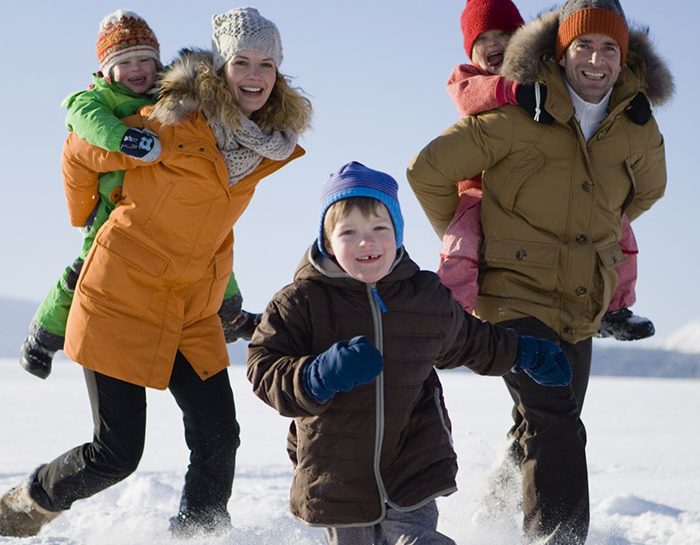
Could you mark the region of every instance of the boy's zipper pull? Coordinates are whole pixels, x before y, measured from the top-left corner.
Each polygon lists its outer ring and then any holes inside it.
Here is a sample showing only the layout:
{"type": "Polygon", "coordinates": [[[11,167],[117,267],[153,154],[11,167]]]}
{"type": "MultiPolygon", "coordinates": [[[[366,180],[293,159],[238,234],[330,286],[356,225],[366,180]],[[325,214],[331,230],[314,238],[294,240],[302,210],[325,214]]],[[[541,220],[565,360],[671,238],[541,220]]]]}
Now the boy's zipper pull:
{"type": "Polygon", "coordinates": [[[388,309],[378,293],[378,292],[376,285],[372,290],[372,294],[380,309],[382,313],[387,313],[388,309]]]}

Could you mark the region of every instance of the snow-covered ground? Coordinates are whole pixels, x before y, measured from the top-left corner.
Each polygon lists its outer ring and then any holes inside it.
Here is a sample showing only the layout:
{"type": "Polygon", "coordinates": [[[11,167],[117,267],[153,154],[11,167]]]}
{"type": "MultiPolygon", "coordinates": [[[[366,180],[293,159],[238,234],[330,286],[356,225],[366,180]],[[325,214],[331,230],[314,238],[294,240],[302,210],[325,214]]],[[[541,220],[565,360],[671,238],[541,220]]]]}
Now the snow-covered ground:
{"type": "MultiPolygon", "coordinates": [[[[696,420],[700,410],[700,380],[592,377],[584,413],[589,439],[588,454],[593,518],[588,545],[700,545],[700,441],[696,420]]],[[[149,412],[147,444],[140,469],[126,481],[92,498],[78,502],[34,539],[0,538],[0,544],[25,545],[158,545],[172,542],[167,530],[168,518],[176,511],[187,455],[182,435],[179,411],[168,392],[148,391],[149,412]]],[[[193,541],[194,545],[307,545],[324,543],[320,531],[304,526],[287,516],[287,499],[291,470],[284,448],[288,422],[253,396],[242,365],[230,368],[242,433],[234,491],[229,507],[235,528],[232,535],[193,541]]],[[[59,359],[51,377],[43,382],[22,371],[14,359],[0,359],[0,400],[3,416],[0,420],[0,492],[12,486],[37,465],[92,437],[91,417],[79,366],[59,359]]],[[[439,501],[441,530],[455,539],[459,545],[515,545],[520,542],[516,516],[511,524],[487,527],[474,524],[487,476],[499,457],[509,418],[509,399],[500,379],[479,377],[463,371],[442,372],[460,463],[459,492],[439,501]]]]}

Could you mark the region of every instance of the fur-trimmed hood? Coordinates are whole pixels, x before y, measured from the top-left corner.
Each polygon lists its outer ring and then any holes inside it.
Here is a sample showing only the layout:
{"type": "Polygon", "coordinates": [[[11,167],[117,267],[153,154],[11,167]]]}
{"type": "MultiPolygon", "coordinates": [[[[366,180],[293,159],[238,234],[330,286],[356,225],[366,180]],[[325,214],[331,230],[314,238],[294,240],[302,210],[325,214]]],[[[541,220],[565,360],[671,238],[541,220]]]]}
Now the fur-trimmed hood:
{"type": "MultiPolygon", "coordinates": [[[[177,57],[165,70],[160,77],[158,83],[159,89],[158,100],[149,117],[164,125],[172,125],[178,123],[196,111],[203,113],[208,118],[216,117],[222,120],[231,119],[238,119],[239,111],[231,112],[227,115],[222,115],[224,106],[216,100],[216,95],[209,89],[205,92],[205,81],[221,77],[216,74],[213,64],[213,54],[210,50],[194,49],[182,49],[177,57]]],[[[226,108],[235,108],[235,104],[226,106],[226,108]]],[[[238,127],[234,126],[230,130],[234,130],[238,127]]]]}
{"type": "MultiPolygon", "coordinates": [[[[501,74],[509,79],[526,83],[537,82],[541,62],[554,59],[556,35],[559,23],[559,9],[542,14],[518,29],[512,36],[506,50],[501,74]]],[[[674,92],[673,78],[666,64],[655,51],[648,34],[648,28],[630,28],[628,55],[626,66],[640,79],[643,90],[653,105],[659,106],[669,101],[674,92]]]]}

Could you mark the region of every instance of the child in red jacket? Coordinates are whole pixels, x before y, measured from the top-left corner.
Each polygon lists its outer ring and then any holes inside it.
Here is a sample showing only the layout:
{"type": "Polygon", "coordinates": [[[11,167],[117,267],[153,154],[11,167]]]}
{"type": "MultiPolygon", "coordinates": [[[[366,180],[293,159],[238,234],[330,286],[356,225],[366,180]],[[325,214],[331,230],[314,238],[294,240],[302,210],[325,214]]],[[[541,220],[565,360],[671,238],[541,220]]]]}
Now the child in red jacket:
{"type": "MultiPolygon", "coordinates": [[[[453,69],[447,84],[447,90],[461,116],[471,115],[511,104],[524,106],[534,103],[532,86],[521,86],[499,75],[510,36],[525,22],[512,0],[469,0],[461,16],[461,26],[464,37],[464,49],[473,64],[459,64],[453,69]]],[[[479,251],[482,237],[480,211],[482,193],[480,176],[458,183],[460,202],[454,216],[443,237],[437,273],[444,285],[451,289],[455,298],[469,312],[473,311],[478,292],[479,251]]],[[[620,246],[627,259],[617,267],[618,285],[600,325],[599,337],[612,336],[619,340],[635,340],[652,336],[655,332],[653,324],[649,319],[635,315],[628,309],[636,302],[635,287],[637,275],[637,243],[628,219],[625,214],[620,246]]]]}

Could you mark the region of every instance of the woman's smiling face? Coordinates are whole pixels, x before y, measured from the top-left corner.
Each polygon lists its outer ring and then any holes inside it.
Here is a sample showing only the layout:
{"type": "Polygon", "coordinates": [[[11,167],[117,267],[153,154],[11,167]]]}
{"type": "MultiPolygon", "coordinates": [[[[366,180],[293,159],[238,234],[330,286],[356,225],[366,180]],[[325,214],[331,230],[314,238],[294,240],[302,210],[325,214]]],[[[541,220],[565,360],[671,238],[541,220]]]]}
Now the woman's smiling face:
{"type": "Polygon", "coordinates": [[[253,113],[261,109],[267,101],[274,87],[277,75],[275,62],[268,55],[256,50],[243,50],[237,52],[224,66],[224,76],[241,110],[246,117],[250,117],[253,113]]]}

